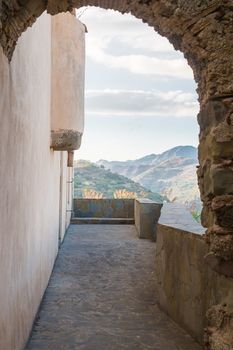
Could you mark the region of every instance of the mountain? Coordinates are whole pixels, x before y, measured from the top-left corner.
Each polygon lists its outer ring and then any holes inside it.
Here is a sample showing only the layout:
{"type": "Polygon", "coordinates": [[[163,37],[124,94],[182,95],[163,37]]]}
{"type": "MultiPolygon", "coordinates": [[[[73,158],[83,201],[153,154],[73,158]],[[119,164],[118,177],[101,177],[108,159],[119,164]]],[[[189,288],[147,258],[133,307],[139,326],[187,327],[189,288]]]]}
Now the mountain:
{"type": "Polygon", "coordinates": [[[162,196],[147,189],[135,182],[130,179],[106,169],[101,166],[98,166],[88,161],[83,160],[75,161],[74,168],[74,193],[75,197],[83,197],[85,191],[95,191],[102,195],[106,198],[114,198],[114,191],[125,190],[128,192],[135,193],[139,197],[146,197],[153,200],[158,202],[162,202],[164,198],[162,196]]]}
{"type": "Polygon", "coordinates": [[[192,146],[178,146],[164,152],[161,154],[151,154],[135,160],[121,161],[113,161],[99,160],[96,164],[124,176],[128,177],[151,191],[165,195],[171,200],[175,198],[180,202],[191,201],[199,198],[199,192],[197,184],[196,167],[198,163],[197,154],[197,149],[192,146]]]}

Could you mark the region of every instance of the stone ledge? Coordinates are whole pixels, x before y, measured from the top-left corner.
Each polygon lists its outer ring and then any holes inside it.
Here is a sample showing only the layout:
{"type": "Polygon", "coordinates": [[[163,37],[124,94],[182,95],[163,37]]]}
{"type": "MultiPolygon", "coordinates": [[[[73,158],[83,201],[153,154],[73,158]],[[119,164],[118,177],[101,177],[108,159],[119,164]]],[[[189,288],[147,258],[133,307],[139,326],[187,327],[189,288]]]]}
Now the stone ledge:
{"type": "Polygon", "coordinates": [[[135,221],[134,218],[105,218],[107,217],[100,218],[102,217],[97,218],[93,217],[94,218],[86,217],[79,218],[75,217],[71,219],[71,224],[82,225],[82,224],[86,225],[91,224],[97,224],[104,225],[102,224],[113,225],[134,225],[135,221]]]}
{"type": "Polygon", "coordinates": [[[82,137],[82,133],[72,130],[63,130],[53,131],[52,129],[51,134],[51,145],[50,147],[55,151],[72,151],[80,149],[82,137]]]}

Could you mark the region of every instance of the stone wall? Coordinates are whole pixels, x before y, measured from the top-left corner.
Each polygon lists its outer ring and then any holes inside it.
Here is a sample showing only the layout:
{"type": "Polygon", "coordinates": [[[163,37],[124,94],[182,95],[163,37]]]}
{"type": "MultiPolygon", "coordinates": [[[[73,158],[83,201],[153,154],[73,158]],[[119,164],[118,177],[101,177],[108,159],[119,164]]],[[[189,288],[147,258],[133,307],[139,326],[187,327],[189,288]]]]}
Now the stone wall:
{"type": "MultiPolygon", "coordinates": [[[[157,290],[157,295],[160,306],[167,313],[178,323],[184,328],[198,341],[205,344],[207,350],[211,344],[213,349],[218,349],[217,342],[221,349],[228,350],[232,349],[233,340],[232,325],[229,316],[226,322],[227,316],[230,311],[233,304],[233,280],[220,275],[213,271],[204,261],[204,256],[208,252],[208,248],[201,234],[201,231],[195,223],[192,224],[188,217],[189,227],[188,229],[184,219],[189,213],[179,211],[181,220],[177,220],[177,216],[172,215],[172,208],[161,217],[157,230],[156,257],[156,272],[158,281],[157,290]],[[207,318],[207,310],[212,310],[211,313],[215,318],[211,325],[207,318]],[[215,328],[216,321],[218,321],[219,329],[215,328]],[[217,309],[214,305],[219,305],[217,309]],[[204,331],[208,325],[208,330],[204,331]],[[173,221],[176,216],[176,222],[173,221]]],[[[178,214],[178,209],[175,209],[176,215],[178,214]]]]}
{"type": "Polygon", "coordinates": [[[77,217],[102,218],[134,218],[134,199],[90,199],[74,198],[74,215],[77,217]]]}
{"type": "Polygon", "coordinates": [[[59,237],[61,241],[69,221],[70,212],[65,211],[71,207],[71,197],[68,204],[68,199],[70,188],[68,181],[72,179],[72,170],[67,169],[67,154],[53,151],[50,147],[51,131],[51,19],[49,15],[43,14],[32,28],[28,29],[20,38],[11,63],[10,63],[0,48],[0,117],[1,121],[0,134],[0,222],[0,341],[0,350],[22,350],[26,342],[36,313],[49,279],[58,250],[59,237]]]}

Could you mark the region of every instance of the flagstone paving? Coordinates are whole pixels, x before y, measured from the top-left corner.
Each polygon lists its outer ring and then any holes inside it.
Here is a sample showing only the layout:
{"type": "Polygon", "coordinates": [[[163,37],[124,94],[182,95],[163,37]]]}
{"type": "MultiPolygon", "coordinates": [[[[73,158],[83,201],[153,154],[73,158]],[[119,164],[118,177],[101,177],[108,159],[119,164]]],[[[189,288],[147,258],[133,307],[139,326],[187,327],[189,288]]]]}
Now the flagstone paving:
{"type": "Polygon", "coordinates": [[[155,243],[137,238],[134,226],[124,225],[71,225],[61,247],[49,285],[47,289],[30,339],[26,349],[31,350],[159,350],[201,350],[200,346],[159,309],[156,303],[155,256],[155,243]]]}

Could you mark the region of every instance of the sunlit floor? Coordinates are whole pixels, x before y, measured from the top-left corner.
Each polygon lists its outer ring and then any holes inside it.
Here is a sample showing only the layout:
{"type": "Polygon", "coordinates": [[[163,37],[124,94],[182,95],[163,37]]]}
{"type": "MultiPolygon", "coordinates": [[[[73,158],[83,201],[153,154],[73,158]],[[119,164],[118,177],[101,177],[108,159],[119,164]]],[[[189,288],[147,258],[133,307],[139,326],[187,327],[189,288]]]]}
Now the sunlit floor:
{"type": "Polygon", "coordinates": [[[136,350],[197,350],[202,348],[170,320],[156,305],[156,295],[154,259],[155,255],[155,243],[137,238],[134,226],[121,225],[72,225],[69,230],[61,249],[48,287],[30,340],[26,349],[35,350],[121,350],[125,349],[136,350]]]}

